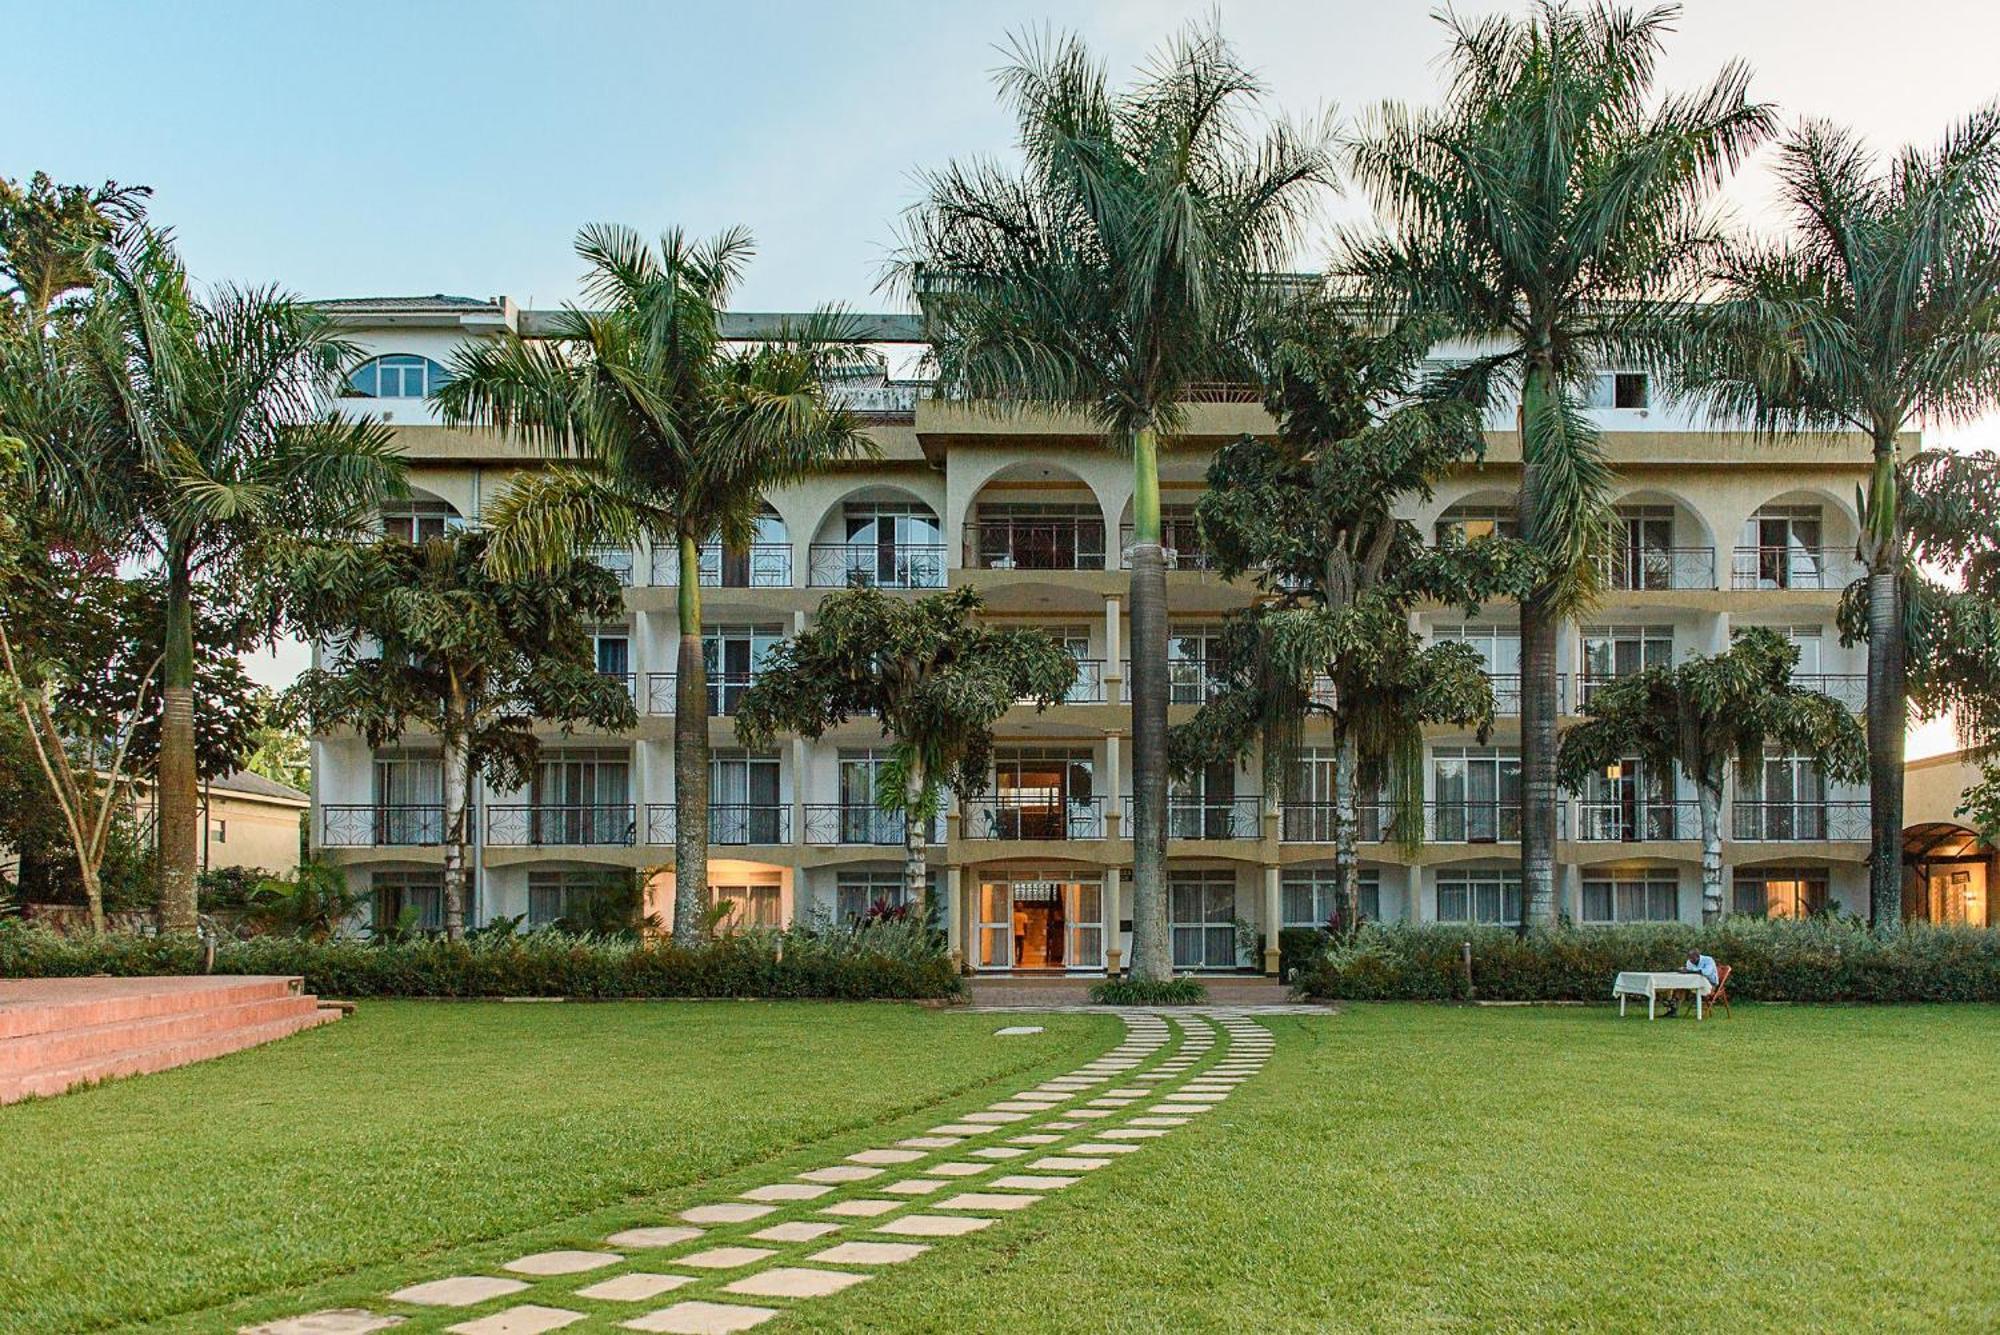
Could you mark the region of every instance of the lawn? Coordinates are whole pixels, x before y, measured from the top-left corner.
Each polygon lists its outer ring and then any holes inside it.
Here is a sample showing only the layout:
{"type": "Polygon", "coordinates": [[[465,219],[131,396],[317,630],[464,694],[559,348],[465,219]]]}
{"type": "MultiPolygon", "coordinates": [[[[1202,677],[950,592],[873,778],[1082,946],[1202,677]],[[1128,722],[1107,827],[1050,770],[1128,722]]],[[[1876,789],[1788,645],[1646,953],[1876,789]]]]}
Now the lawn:
{"type": "Polygon", "coordinates": [[[1008,1073],[1072,1062],[1113,1042],[1119,1027],[1105,1016],[1052,1017],[1045,1035],[995,1040],[991,1018],[905,1006],[756,1003],[549,1004],[369,1002],[339,1024],[221,1060],[0,1111],[0,1332],[95,1330],[177,1314],[186,1330],[234,1330],[236,1322],[202,1309],[382,1269],[428,1272],[433,1254],[697,1183],[849,1129],[901,1115],[1008,1073]]]}

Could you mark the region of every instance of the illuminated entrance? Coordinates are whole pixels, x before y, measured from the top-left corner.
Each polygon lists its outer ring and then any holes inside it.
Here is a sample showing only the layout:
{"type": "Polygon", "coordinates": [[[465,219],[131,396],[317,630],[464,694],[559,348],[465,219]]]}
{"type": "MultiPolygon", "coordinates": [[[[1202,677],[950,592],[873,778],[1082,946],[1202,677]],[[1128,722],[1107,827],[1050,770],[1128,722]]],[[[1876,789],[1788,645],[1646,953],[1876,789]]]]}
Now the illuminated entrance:
{"type": "Polygon", "coordinates": [[[1078,880],[1061,873],[1031,874],[986,878],[980,883],[977,967],[989,970],[1065,970],[1100,971],[1105,967],[1101,879],[1078,880]]]}

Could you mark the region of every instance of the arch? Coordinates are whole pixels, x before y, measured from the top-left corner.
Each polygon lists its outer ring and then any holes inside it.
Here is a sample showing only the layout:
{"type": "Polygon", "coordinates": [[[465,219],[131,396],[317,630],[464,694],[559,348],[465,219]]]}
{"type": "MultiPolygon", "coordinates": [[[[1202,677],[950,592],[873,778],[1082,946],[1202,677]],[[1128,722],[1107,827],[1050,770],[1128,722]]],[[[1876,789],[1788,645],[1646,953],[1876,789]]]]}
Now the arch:
{"type": "Polygon", "coordinates": [[[358,365],[347,375],[342,392],[345,397],[376,399],[427,399],[450,380],[450,371],[429,357],[413,353],[386,353],[369,358],[358,365]]]}
{"type": "Polygon", "coordinates": [[[940,516],[932,504],[910,489],[892,484],[874,484],[850,489],[829,502],[813,526],[808,554],[808,586],[818,587],[942,588],[945,582],[946,550],[940,516]]]}
{"type": "Polygon", "coordinates": [[[964,563],[969,568],[1005,569],[1102,570],[1115,552],[1105,499],[1089,480],[1067,465],[1039,460],[995,461],[968,491],[964,563]]]}
{"type": "Polygon", "coordinates": [[[1459,517],[1467,521],[1466,535],[1471,538],[1497,533],[1509,536],[1513,534],[1518,506],[1518,494],[1514,489],[1489,485],[1476,487],[1462,495],[1450,498],[1417,523],[1425,541],[1435,541],[1440,525],[1459,517]]]}
{"type": "Polygon", "coordinates": [[[1704,515],[1685,496],[1657,487],[1635,486],[1624,491],[1616,497],[1613,503],[1615,510],[1642,507],[1671,507],[1673,524],[1672,545],[1676,547],[1715,547],[1717,536],[1704,515]]]}
{"type": "Polygon", "coordinates": [[[1738,518],[1736,529],[1719,535],[1732,547],[1731,584],[1737,588],[1778,589],[1798,588],[1839,589],[1861,574],[1854,552],[1861,528],[1852,501],[1826,486],[1795,486],[1766,495],[1738,518]]]}
{"type": "Polygon", "coordinates": [[[464,526],[464,516],[453,503],[436,494],[419,488],[410,487],[406,496],[384,502],[380,510],[383,535],[411,542],[419,542],[443,536],[464,526]]]}

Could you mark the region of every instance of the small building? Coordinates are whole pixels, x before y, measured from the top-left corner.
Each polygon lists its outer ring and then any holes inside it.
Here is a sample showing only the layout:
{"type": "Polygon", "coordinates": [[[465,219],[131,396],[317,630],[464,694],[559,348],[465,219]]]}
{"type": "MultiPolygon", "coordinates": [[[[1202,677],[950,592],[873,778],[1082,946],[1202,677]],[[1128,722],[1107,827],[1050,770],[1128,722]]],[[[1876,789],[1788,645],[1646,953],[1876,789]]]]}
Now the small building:
{"type": "Polygon", "coordinates": [[[1960,750],[1909,762],[1905,769],[1904,912],[1905,919],[1983,927],[1995,925],[1989,900],[1990,888],[2000,881],[2000,852],[1957,813],[1966,791],[1982,779],[1982,766],[1968,751],[1960,750]]]}

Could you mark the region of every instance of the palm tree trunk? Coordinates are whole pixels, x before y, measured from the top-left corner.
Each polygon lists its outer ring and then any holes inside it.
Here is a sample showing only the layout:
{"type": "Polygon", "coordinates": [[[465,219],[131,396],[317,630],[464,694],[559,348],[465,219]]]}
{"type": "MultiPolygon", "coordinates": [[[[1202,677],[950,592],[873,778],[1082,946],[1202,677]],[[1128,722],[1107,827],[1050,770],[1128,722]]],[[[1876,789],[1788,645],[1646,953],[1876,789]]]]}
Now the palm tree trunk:
{"type": "Polygon", "coordinates": [[[1134,539],[1130,588],[1131,620],[1133,809],[1131,835],[1134,849],[1132,977],[1160,980],[1172,977],[1166,879],[1167,735],[1168,690],[1167,675],[1168,626],[1165,570],[1162,547],[1156,434],[1149,427],[1134,434],[1134,539]]]}
{"type": "Polygon", "coordinates": [[[678,945],[691,946],[700,943],[700,925],[708,904],[708,872],[710,756],[708,726],[708,698],[702,637],[698,547],[692,536],[683,534],[679,541],[678,612],[679,635],[674,736],[676,828],[675,839],[675,902],[673,938],[678,945]]]}
{"type": "Polygon", "coordinates": [[[469,755],[461,728],[465,713],[462,693],[454,682],[448,703],[449,723],[441,744],[444,810],[442,891],[444,928],[447,940],[461,940],[465,932],[468,828],[469,755]]]}
{"type": "Polygon", "coordinates": [[[1358,829],[1356,777],[1358,759],[1356,745],[1351,737],[1343,736],[1339,740],[1334,776],[1335,822],[1335,866],[1343,930],[1350,933],[1358,926],[1358,900],[1359,886],[1357,857],[1358,829]]]}
{"type": "Polygon", "coordinates": [[[1893,435],[1875,441],[1875,468],[1870,498],[1868,650],[1869,668],[1866,723],[1870,786],[1870,923],[1878,931],[1899,932],[1902,924],[1902,846],[1904,762],[1907,713],[1900,572],[1904,553],[1897,494],[1893,435]]]}
{"type": "Polygon", "coordinates": [[[193,606],[192,584],[186,553],[177,549],[169,552],[164,656],[162,662],[162,716],[156,778],[157,850],[159,861],[158,924],[163,933],[190,933],[196,930],[198,917],[196,880],[199,846],[199,800],[195,758],[193,606]]]}
{"type": "Polygon", "coordinates": [[[921,763],[912,761],[904,794],[903,813],[905,828],[905,866],[904,871],[906,901],[922,913],[926,925],[930,922],[932,909],[927,862],[928,825],[921,815],[925,786],[924,772],[921,763]]]}
{"type": "Polygon", "coordinates": [[[1702,916],[1703,923],[1713,923],[1721,917],[1723,905],[1720,816],[1722,794],[1719,786],[1711,787],[1705,780],[1696,783],[1702,848],[1701,860],[1702,916]]]}
{"type": "MultiPolygon", "coordinates": [[[[1555,862],[1557,822],[1557,787],[1556,774],[1558,705],[1557,635],[1560,620],[1551,604],[1551,591],[1544,586],[1520,604],[1522,770],[1520,804],[1523,930],[1534,924],[1553,925],[1556,919],[1555,862]]],[[[1539,538],[1538,464],[1530,455],[1526,422],[1545,405],[1555,390],[1552,370],[1539,360],[1529,363],[1518,422],[1523,461],[1518,517],[1522,540],[1532,544],[1539,538]]]]}

